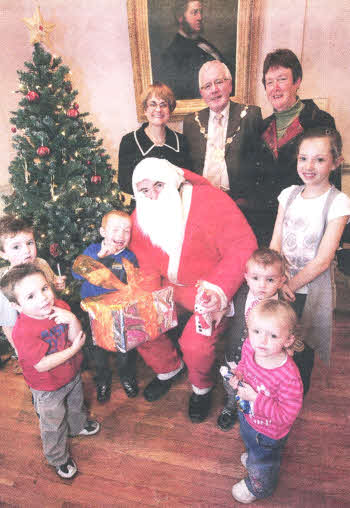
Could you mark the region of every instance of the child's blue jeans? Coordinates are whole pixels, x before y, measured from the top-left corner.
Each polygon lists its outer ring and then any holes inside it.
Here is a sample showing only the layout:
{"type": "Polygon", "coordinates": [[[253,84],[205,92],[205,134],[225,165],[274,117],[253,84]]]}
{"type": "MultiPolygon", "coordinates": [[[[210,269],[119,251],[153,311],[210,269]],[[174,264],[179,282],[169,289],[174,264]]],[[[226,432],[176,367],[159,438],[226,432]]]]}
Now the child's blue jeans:
{"type": "Polygon", "coordinates": [[[279,474],[282,450],[287,440],[288,435],[278,440],[273,439],[263,434],[259,433],[252,428],[246,420],[242,412],[238,410],[240,422],[240,432],[248,453],[247,464],[248,477],[245,478],[246,485],[249,491],[257,498],[264,498],[270,496],[276,488],[279,474]]]}

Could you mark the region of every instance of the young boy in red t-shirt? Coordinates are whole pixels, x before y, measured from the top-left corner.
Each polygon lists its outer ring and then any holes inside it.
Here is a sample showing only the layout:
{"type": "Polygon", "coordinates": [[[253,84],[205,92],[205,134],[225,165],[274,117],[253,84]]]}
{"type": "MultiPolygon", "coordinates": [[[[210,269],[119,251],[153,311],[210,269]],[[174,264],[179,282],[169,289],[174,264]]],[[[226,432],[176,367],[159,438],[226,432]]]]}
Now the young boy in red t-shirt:
{"type": "Polygon", "coordinates": [[[89,421],[86,416],[80,370],[82,356],[80,351],[85,341],[85,335],[81,328],[81,324],[65,302],[56,299],[52,289],[43,272],[34,265],[30,263],[15,266],[5,274],[0,283],[2,291],[20,314],[13,329],[12,336],[18,355],[19,362],[22,368],[24,377],[32,393],[35,408],[40,418],[40,429],[44,454],[49,464],[55,467],[58,475],[63,478],[72,478],[77,472],[77,467],[69,453],[67,440],[68,436],[97,434],[101,425],[96,421],[89,421]]]}

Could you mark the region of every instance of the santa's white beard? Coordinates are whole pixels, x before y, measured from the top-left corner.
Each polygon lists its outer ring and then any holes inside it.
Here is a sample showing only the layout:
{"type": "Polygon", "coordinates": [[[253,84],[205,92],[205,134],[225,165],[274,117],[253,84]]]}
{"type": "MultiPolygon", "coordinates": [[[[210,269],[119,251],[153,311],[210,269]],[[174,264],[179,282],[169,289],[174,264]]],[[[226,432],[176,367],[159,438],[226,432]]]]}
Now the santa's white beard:
{"type": "Polygon", "coordinates": [[[169,255],[182,247],[184,232],[184,222],[182,204],[180,195],[176,188],[165,185],[159,195],[157,200],[152,200],[140,194],[137,197],[137,204],[136,209],[137,217],[137,221],[144,234],[148,236],[153,244],[159,247],[169,255]]]}

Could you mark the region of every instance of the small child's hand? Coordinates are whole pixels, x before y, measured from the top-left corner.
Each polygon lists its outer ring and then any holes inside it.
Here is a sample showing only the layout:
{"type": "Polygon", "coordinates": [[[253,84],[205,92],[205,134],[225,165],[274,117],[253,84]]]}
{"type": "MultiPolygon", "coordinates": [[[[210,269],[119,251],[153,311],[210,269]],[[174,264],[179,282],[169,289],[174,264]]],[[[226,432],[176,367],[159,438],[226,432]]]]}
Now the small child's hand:
{"type": "Polygon", "coordinates": [[[97,254],[99,258],[102,258],[111,255],[115,254],[117,252],[117,248],[115,244],[112,242],[106,242],[106,240],[103,240],[101,244],[101,249],[97,254]]]}
{"type": "Polygon", "coordinates": [[[76,352],[78,352],[83,346],[85,342],[86,338],[85,333],[82,331],[80,331],[75,337],[73,341],[72,340],[71,348],[76,352]]]}
{"type": "Polygon", "coordinates": [[[63,291],[65,288],[66,280],[66,276],[56,276],[54,280],[54,285],[56,290],[61,291],[63,291]]]}
{"type": "Polygon", "coordinates": [[[229,379],[229,383],[232,388],[236,390],[238,386],[239,380],[237,376],[235,375],[233,376],[229,379]]]}
{"type": "Polygon", "coordinates": [[[288,284],[285,283],[280,290],[282,294],[284,299],[289,302],[294,302],[295,300],[295,296],[293,292],[289,287],[288,284]]]}
{"type": "Polygon", "coordinates": [[[65,309],[58,307],[54,306],[53,308],[53,312],[50,314],[50,318],[54,319],[57,324],[70,324],[77,319],[75,315],[71,312],[65,309]]]}
{"type": "Polygon", "coordinates": [[[255,401],[258,395],[258,394],[249,384],[240,382],[242,383],[238,385],[237,389],[237,393],[239,397],[243,400],[245,400],[253,402],[255,401]]]}

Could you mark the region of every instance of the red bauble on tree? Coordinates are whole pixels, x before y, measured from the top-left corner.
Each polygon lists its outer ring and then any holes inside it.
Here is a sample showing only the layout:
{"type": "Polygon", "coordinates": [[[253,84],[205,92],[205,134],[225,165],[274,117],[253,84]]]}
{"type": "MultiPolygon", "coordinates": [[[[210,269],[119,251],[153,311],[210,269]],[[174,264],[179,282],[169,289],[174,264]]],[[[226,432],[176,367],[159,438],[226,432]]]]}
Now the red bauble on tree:
{"type": "Polygon", "coordinates": [[[100,175],[96,175],[96,174],[91,177],[91,182],[95,184],[97,184],[101,183],[101,179],[102,180],[100,175]]]}
{"type": "Polygon", "coordinates": [[[76,109],[72,108],[67,111],[67,116],[70,118],[77,118],[79,114],[79,111],[76,109]]]}
{"type": "Polygon", "coordinates": [[[17,131],[16,127],[12,127],[11,129],[12,133],[16,133],[17,131]]]}
{"type": "Polygon", "coordinates": [[[34,91],[29,91],[26,96],[27,100],[30,102],[34,102],[38,100],[39,98],[39,94],[34,91]]]}
{"type": "Polygon", "coordinates": [[[49,251],[51,255],[51,256],[56,257],[59,255],[59,244],[57,243],[52,243],[54,244],[50,244],[49,251]]]}
{"type": "Polygon", "coordinates": [[[89,159],[87,162],[88,165],[91,165],[91,161],[89,159]]]}
{"type": "Polygon", "coordinates": [[[40,157],[44,157],[50,154],[50,149],[48,147],[44,146],[40,146],[37,150],[37,153],[40,157]]]}

